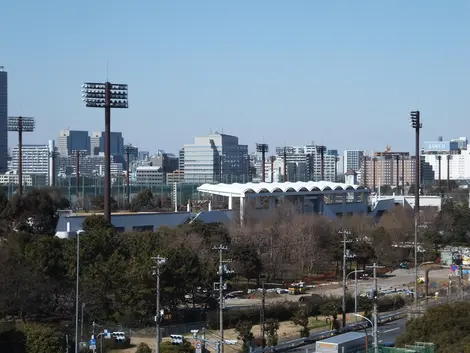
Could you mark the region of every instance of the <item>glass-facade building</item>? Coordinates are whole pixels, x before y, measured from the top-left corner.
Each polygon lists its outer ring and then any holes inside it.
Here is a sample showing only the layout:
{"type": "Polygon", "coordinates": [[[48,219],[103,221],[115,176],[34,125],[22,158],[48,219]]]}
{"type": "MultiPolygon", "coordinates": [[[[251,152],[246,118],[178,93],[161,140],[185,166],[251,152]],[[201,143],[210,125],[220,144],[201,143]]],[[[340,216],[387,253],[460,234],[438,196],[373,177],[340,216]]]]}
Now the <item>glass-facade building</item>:
{"type": "Polygon", "coordinates": [[[61,156],[68,156],[72,155],[73,151],[85,151],[90,154],[90,138],[87,131],[70,130],[66,129],[61,131],[57,140],[58,144],[58,150],[61,156]]]}
{"type": "Polygon", "coordinates": [[[185,183],[197,184],[222,182],[227,183],[233,183],[237,182],[242,183],[249,182],[249,166],[248,145],[240,145],[238,138],[239,137],[217,133],[206,136],[195,137],[193,144],[185,144],[183,149],[184,173],[184,179],[185,183]]]}
{"type": "Polygon", "coordinates": [[[7,126],[8,108],[8,87],[7,72],[3,70],[3,66],[0,66],[0,173],[4,173],[7,171],[8,163],[8,130],[7,126]]]}

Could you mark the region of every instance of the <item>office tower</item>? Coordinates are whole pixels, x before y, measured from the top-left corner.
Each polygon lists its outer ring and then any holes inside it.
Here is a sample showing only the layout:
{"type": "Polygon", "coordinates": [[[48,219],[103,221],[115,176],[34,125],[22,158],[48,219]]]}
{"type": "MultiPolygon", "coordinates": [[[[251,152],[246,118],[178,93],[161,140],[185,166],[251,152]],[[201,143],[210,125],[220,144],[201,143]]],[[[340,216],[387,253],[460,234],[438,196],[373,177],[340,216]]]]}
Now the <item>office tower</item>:
{"type": "Polygon", "coordinates": [[[61,131],[57,140],[57,147],[59,152],[61,156],[70,156],[72,153],[72,151],[85,151],[90,154],[90,139],[87,131],[81,131],[65,129],[61,131]]]}
{"type": "Polygon", "coordinates": [[[0,66],[0,173],[3,173],[7,171],[8,161],[8,130],[7,126],[8,108],[8,87],[7,72],[5,71],[3,66],[0,66]]]}
{"type": "Polygon", "coordinates": [[[90,155],[95,156],[99,155],[101,150],[100,144],[101,134],[103,133],[99,132],[93,132],[90,137],[90,155]]]}
{"type": "Polygon", "coordinates": [[[216,132],[205,136],[198,136],[194,138],[194,144],[184,144],[184,179],[186,183],[192,183],[196,184],[224,182],[225,183],[244,183],[249,181],[249,168],[248,145],[240,145],[237,137],[216,132]]]}
{"type": "Polygon", "coordinates": [[[364,155],[364,151],[358,150],[346,150],[344,151],[343,160],[343,169],[344,173],[351,170],[352,171],[356,171],[356,172],[360,170],[362,162],[364,155]]]}

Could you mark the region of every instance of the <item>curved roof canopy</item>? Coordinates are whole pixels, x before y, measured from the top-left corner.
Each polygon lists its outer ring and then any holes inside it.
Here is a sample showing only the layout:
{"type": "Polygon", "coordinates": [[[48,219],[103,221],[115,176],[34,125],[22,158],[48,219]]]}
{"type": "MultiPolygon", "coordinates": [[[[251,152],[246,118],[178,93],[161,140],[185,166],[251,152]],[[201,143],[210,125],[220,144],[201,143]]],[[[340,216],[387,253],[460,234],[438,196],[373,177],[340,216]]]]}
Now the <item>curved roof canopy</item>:
{"type": "Polygon", "coordinates": [[[263,183],[252,183],[238,184],[240,183],[226,184],[222,183],[218,184],[203,184],[196,189],[200,192],[226,196],[231,195],[237,197],[244,196],[248,193],[255,193],[259,194],[268,193],[304,192],[321,192],[328,191],[367,190],[362,186],[324,181],[316,182],[311,181],[307,182],[263,183]]]}

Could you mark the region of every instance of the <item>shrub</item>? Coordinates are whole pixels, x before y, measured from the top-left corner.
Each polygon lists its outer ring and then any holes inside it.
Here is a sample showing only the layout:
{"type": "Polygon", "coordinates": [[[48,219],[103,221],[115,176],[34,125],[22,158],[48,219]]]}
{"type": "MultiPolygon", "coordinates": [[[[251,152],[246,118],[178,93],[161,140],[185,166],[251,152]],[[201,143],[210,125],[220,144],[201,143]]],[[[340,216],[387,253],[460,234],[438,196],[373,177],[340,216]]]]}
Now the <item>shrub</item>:
{"type": "Polygon", "coordinates": [[[160,348],[160,352],[163,353],[192,353],[196,352],[194,347],[190,342],[185,340],[183,344],[178,345],[174,345],[169,342],[165,342],[161,343],[160,348]]]}
{"type": "Polygon", "coordinates": [[[146,344],[142,342],[142,343],[139,344],[137,348],[136,353],[152,353],[152,351],[150,347],[146,344]]]}

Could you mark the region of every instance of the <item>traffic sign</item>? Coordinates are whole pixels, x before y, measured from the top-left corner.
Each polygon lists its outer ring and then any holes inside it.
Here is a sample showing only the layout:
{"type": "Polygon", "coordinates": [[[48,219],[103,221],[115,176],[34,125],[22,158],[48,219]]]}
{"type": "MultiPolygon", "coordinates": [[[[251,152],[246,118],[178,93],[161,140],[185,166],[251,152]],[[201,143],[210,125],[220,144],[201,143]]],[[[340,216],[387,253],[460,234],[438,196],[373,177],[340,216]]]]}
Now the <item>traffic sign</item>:
{"type": "Polygon", "coordinates": [[[93,337],[92,340],[91,338],[89,342],[90,348],[90,349],[95,349],[93,348],[90,347],[95,346],[95,348],[96,350],[96,341],[93,337]]]}
{"type": "Polygon", "coordinates": [[[90,345],[89,348],[91,350],[96,350],[96,345],[90,345]]]}
{"type": "Polygon", "coordinates": [[[456,265],[452,265],[451,267],[451,271],[456,271],[457,270],[457,266],[456,265]]]}
{"type": "Polygon", "coordinates": [[[200,341],[197,341],[196,344],[196,353],[202,353],[202,345],[200,341]]]}

